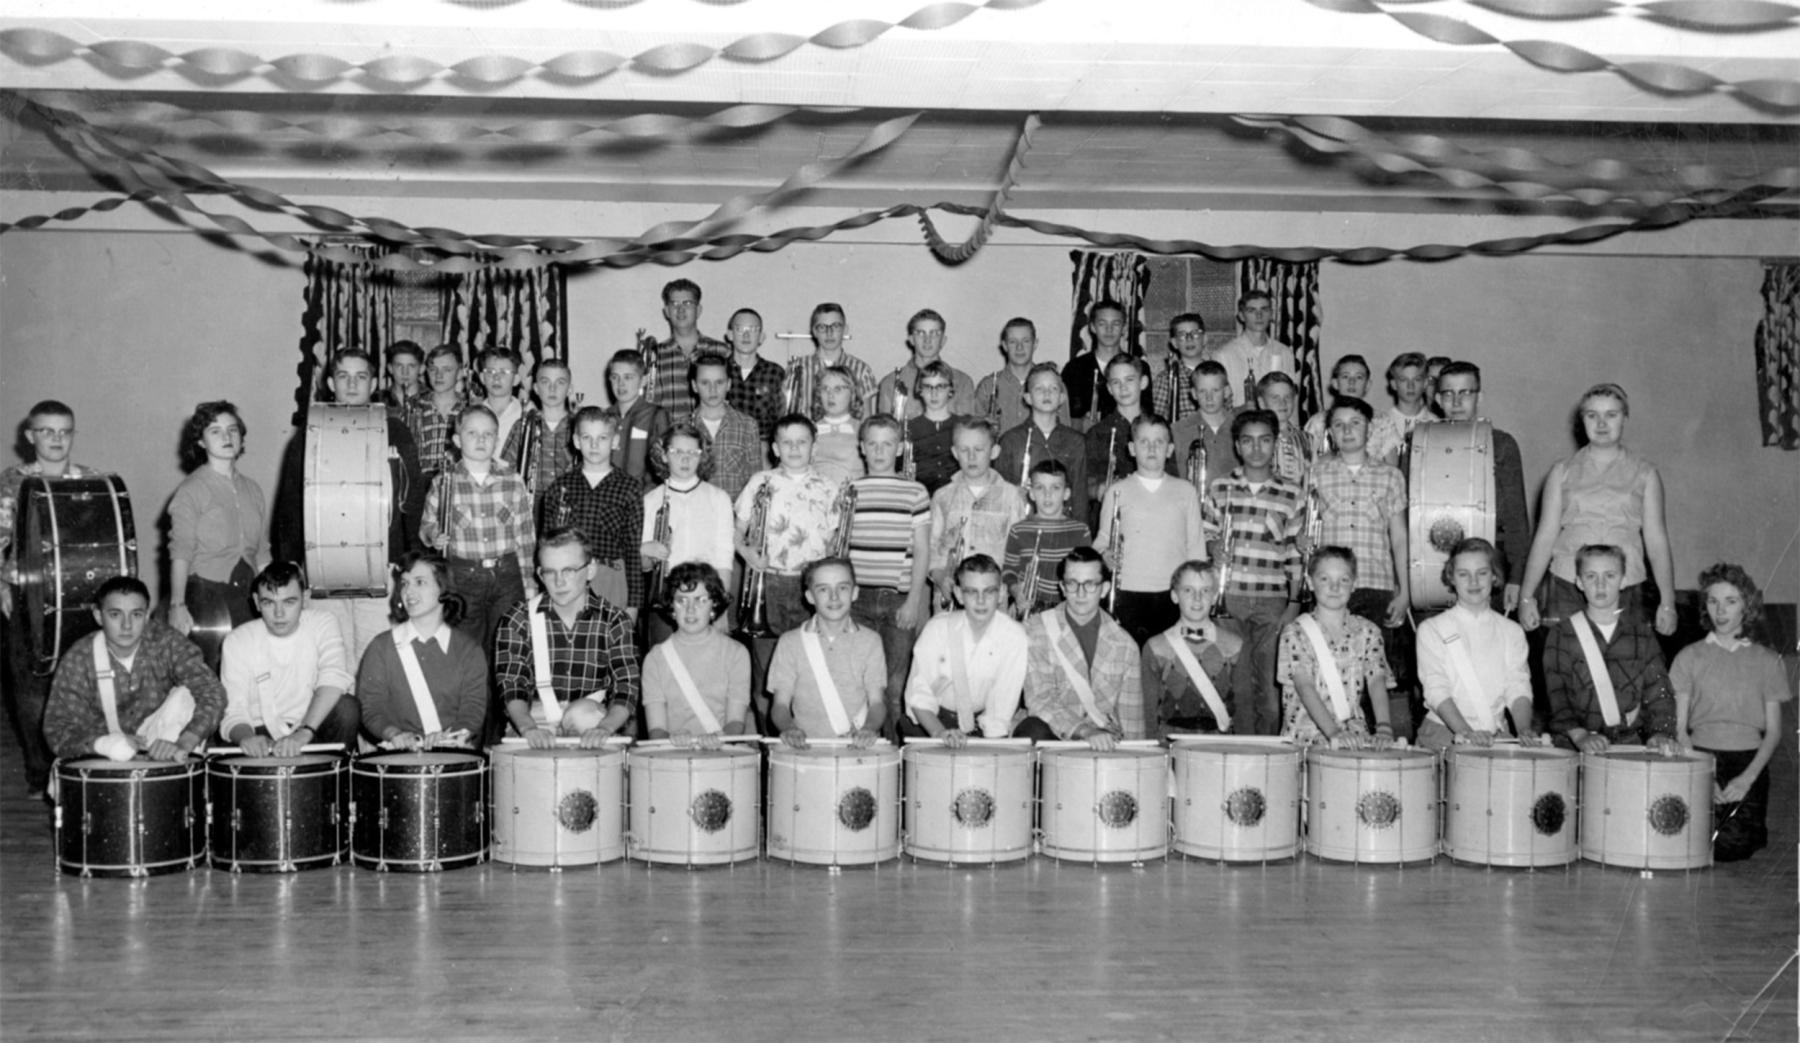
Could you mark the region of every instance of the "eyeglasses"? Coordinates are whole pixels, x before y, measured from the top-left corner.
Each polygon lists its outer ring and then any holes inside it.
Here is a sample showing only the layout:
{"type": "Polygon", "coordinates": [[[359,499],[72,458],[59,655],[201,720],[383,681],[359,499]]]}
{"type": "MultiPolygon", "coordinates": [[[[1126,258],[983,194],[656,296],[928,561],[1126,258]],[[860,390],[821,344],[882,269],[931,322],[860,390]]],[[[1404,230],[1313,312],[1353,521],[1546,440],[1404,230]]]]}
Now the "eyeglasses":
{"type": "Polygon", "coordinates": [[[590,563],[585,562],[579,566],[554,569],[540,566],[537,571],[544,579],[556,582],[560,584],[569,583],[581,578],[584,578],[590,563]]]}
{"type": "Polygon", "coordinates": [[[698,458],[703,455],[702,451],[695,449],[690,449],[682,448],[680,449],[669,449],[666,455],[671,458],[682,459],[689,459],[698,458]]]}
{"type": "Polygon", "coordinates": [[[1461,402],[1475,400],[1480,393],[1478,389],[1445,389],[1437,391],[1437,398],[1461,402]]]}
{"type": "Polygon", "coordinates": [[[845,328],[845,323],[833,323],[829,324],[821,323],[812,326],[812,331],[816,333],[835,333],[842,332],[845,328]]]}
{"type": "Polygon", "coordinates": [[[40,438],[51,439],[65,439],[71,437],[75,434],[75,428],[65,429],[46,427],[38,427],[30,429],[32,434],[40,438]]]}
{"type": "Polygon", "coordinates": [[[1061,584],[1067,592],[1074,594],[1082,594],[1096,592],[1107,582],[1103,580],[1088,580],[1078,581],[1064,580],[1061,584]]]}

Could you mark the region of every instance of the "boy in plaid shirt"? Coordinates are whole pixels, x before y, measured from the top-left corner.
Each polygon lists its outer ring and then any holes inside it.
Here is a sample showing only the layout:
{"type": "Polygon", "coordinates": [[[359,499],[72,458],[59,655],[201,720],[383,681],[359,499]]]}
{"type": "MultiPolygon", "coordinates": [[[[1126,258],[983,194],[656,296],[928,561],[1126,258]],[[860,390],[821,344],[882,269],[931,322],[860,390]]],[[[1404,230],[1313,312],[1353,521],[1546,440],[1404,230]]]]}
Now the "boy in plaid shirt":
{"type": "Polygon", "coordinates": [[[614,450],[619,441],[620,417],[614,409],[586,406],[577,412],[572,425],[582,465],[559,476],[544,495],[543,532],[572,527],[580,531],[595,562],[589,579],[592,591],[635,620],[644,595],[640,537],[644,518],[643,488],[640,480],[614,465],[614,450]]]}
{"type": "Polygon", "coordinates": [[[1233,420],[1233,440],[1241,466],[1210,483],[1208,517],[1216,519],[1221,531],[1210,535],[1209,560],[1220,562],[1228,575],[1223,594],[1226,613],[1237,621],[1246,648],[1237,661],[1232,687],[1247,720],[1241,720],[1237,734],[1275,735],[1282,726],[1280,696],[1273,677],[1280,630],[1298,616],[1301,562],[1296,543],[1302,528],[1302,493],[1299,485],[1275,475],[1272,464],[1279,421],[1271,411],[1246,409],[1233,420]]]}

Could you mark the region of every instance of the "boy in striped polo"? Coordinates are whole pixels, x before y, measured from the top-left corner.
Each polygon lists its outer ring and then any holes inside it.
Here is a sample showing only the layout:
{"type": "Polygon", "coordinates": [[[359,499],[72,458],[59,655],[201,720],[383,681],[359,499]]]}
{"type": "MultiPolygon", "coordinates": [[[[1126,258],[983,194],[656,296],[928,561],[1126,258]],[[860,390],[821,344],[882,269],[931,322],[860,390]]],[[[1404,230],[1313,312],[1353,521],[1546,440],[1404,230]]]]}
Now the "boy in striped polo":
{"type": "Polygon", "coordinates": [[[1068,470],[1059,459],[1044,459],[1031,467],[1029,495],[1035,511],[1009,531],[1002,580],[1011,592],[1015,617],[1022,620],[1035,612],[1056,607],[1063,599],[1059,576],[1060,564],[1076,546],[1091,546],[1091,534],[1085,522],[1069,517],[1067,507],[1072,492],[1068,470]]]}
{"type": "Polygon", "coordinates": [[[915,639],[929,612],[928,583],[931,525],[930,500],[923,484],[901,477],[895,472],[901,439],[901,421],[883,412],[864,420],[860,427],[861,452],[868,474],[851,482],[854,501],[849,527],[848,555],[859,581],[851,615],[857,623],[879,633],[886,657],[887,679],[884,694],[890,735],[900,719],[915,639]]]}
{"type": "Polygon", "coordinates": [[[1296,542],[1302,531],[1301,486],[1275,475],[1272,464],[1279,421],[1269,410],[1244,410],[1233,420],[1233,441],[1240,463],[1230,474],[1214,479],[1208,491],[1209,517],[1217,519],[1221,531],[1208,534],[1214,541],[1209,559],[1220,563],[1227,575],[1223,593],[1225,610],[1238,624],[1246,649],[1238,658],[1232,686],[1247,719],[1234,730],[1241,734],[1276,735],[1282,726],[1280,696],[1273,677],[1280,629],[1297,617],[1301,564],[1296,542]]]}

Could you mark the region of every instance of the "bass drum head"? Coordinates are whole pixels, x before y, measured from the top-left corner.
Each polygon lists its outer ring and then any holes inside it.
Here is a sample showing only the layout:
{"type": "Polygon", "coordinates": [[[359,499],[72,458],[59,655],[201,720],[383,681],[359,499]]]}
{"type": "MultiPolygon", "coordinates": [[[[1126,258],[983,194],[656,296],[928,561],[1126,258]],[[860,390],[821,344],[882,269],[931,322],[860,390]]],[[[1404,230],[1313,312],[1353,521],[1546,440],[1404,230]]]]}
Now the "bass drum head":
{"type": "Polygon", "coordinates": [[[393,500],[392,477],[388,459],[387,418],[384,406],[313,405],[308,411],[304,459],[304,514],[305,568],[313,593],[380,597],[386,594],[389,528],[393,500]]]}
{"type": "Polygon", "coordinates": [[[19,564],[21,605],[37,673],[52,673],[61,654],[78,638],[97,629],[90,606],[95,591],[112,576],[137,574],[137,550],[134,520],[129,495],[121,478],[111,473],[74,478],[29,477],[21,484],[16,519],[16,559],[19,564]]]}
{"type": "Polygon", "coordinates": [[[1417,609],[1441,609],[1454,604],[1454,594],[1442,581],[1443,566],[1454,546],[1465,538],[1482,538],[1493,542],[1496,534],[1496,500],[1492,427],[1487,421],[1459,422],[1420,423],[1412,432],[1408,468],[1409,570],[1412,606],[1417,609]]]}

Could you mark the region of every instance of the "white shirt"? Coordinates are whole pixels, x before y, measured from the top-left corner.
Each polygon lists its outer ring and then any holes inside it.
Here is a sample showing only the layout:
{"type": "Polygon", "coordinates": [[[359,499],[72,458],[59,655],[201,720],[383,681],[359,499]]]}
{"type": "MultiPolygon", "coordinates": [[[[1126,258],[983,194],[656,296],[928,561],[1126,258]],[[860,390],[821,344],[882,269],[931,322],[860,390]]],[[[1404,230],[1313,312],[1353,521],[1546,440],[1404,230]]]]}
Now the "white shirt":
{"type": "Polygon", "coordinates": [[[656,486],[644,495],[644,524],[641,542],[650,542],[653,537],[656,516],[665,498],[669,499],[669,568],[692,560],[712,564],[729,587],[734,555],[732,501],[724,491],[709,483],[699,482],[692,489],[675,491],[671,497],[667,483],[656,486]]]}
{"type": "Polygon", "coordinates": [[[260,617],[234,628],[224,640],[221,653],[221,676],[228,700],[220,725],[220,734],[228,739],[236,725],[262,726],[278,738],[299,727],[318,687],[349,689],[353,682],[344,641],[336,618],[324,610],[303,608],[297,630],[286,637],[275,637],[260,617]]]}
{"type": "Polygon", "coordinates": [[[923,715],[937,713],[941,709],[982,714],[981,731],[988,738],[1005,738],[1011,734],[1012,720],[1020,703],[1027,669],[1029,642],[1023,626],[1004,614],[996,613],[979,639],[975,641],[964,610],[938,615],[928,621],[915,644],[905,700],[910,714],[916,722],[923,715]],[[950,657],[958,654],[966,647],[967,676],[972,706],[964,706],[954,684],[950,657]]]}
{"type": "Polygon", "coordinates": [[[1484,706],[1497,723],[1502,723],[1501,712],[1522,698],[1528,705],[1532,699],[1526,638],[1521,626],[1490,610],[1472,611],[1459,604],[1419,624],[1417,642],[1417,666],[1430,721],[1446,724],[1436,708],[1450,699],[1472,727],[1481,719],[1480,708],[1484,706]],[[1447,639],[1459,641],[1466,650],[1481,691],[1469,693],[1451,663],[1447,639]]]}
{"type": "Polygon", "coordinates": [[[1268,373],[1277,371],[1295,375],[1294,353],[1291,348],[1271,336],[1266,344],[1259,347],[1250,342],[1246,334],[1241,334],[1214,350],[1212,357],[1226,368],[1228,377],[1227,388],[1233,392],[1235,404],[1242,406],[1254,404],[1242,401],[1246,377],[1253,373],[1257,380],[1268,373]]]}

